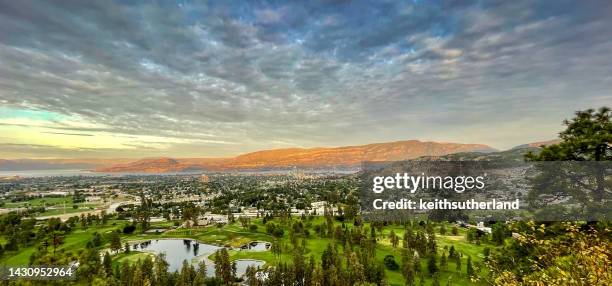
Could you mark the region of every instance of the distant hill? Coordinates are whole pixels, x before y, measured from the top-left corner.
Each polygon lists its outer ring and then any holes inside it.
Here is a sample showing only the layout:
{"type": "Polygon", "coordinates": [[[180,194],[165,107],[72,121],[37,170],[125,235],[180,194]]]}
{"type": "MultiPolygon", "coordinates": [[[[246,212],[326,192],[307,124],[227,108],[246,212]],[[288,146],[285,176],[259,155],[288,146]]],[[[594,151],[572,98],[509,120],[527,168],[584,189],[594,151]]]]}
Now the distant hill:
{"type": "Polygon", "coordinates": [[[558,144],[560,139],[518,145],[510,150],[498,151],[486,145],[480,144],[471,144],[428,142],[412,140],[354,146],[306,148],[293,148],[266,150],[253,152],[229,158],[146,158],[138,160],[132,159],[34,159],[0,160],[0,171],[47,170],[60,170],[73,169],[94,170],[100,172],[139,172],[156,173],[198,171],[261,170],[272,170],[289,169],[295,167],[309,169],[319,169],[342,168],[353,169],[357,167],[364,161],[398,161],[417,158],[428,159],[436,158],[446,160],[523,160],[524,154],[530,151],[537,152],[542,145],[558,144]]]}
{"type": "Polygon", "coordinates": [[[266,150],[249,153],[230,158],[157,158],[145,159],[134,162],[99,168],[95,171],[106,172],[150,172],[154,173],[175,172],[195,170],[210,170],[214,171],[233,170],[270,170],[287,169],[295,167],[313,169],[342,168],[356,168],[364,161],[394,161],[418,158],[424,156],[440,156],[448,154],[466,152],[475,152],[482,153],[498,151],[484,144],[472,144],[423,142],[415,140],[379,143],[358,146],[306,148],[295,148],[266,150]]]}
{"type": "Polygon", "coordinates": [[[469,152],[450,154],[434,158],[423,157],[422,160],[425,159],[443,160],[452,161],[517,161],[521,161],[521,162],[525,160],[525,155],[530,151],[535,153],[539,152],[540,148],[536,147],[525,147],[523,148],[513,148],[513,149],[496,152],[484,153],[469,152]]]}
{"type": "Polygon", "coordinates": [[[542,146],[546,146],[560,143],[561,141],[561,139],[552,139],[554,140],[542,141],[529,143],[516,146],[511,149],[515,149],[532,148],[539,148],[542,146]]]}
{"type": "Polygon", "coordinates": [[[158,173],[181,172],[203,170],[227,170],[224,163],[229,159],[223,158],[185,158],[177,159],[164,157],[162,158],[146,158],[133,162],[98,168],[94,171],[101,172],[129,172],[158,173]]]}
{"type": "Polygon", "coordinates": [[[59,170],[80,169],[87,170],[133,161],[133,159],[20,159],[8,160],[0,159],[0,171],[13,171],[36,170],[59,170]]]}
{"type": "MultiPolygon", "coordinates": [[[[546,146],[560,143],[561,139],[556,139],[554,140],[542,141],[518,145],[508,150],[496,152],[483,153],[473,152],[466,152],[449,154],[434,159],[439,159],[453,161],[487,160],[504,161],[525,161],[525,155],[529,152],[538,153],[542,146],[546,146]]],[[[425,160],[429,158],[421,158],[425,160]]]]}

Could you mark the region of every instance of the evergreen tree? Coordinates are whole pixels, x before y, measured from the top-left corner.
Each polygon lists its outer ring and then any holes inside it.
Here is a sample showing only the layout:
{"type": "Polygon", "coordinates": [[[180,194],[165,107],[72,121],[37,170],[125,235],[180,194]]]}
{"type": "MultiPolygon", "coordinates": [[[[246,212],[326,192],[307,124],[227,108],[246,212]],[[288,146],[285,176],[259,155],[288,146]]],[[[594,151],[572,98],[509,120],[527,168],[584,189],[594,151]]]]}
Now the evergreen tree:
{"type": "Polygon", "coordinates": [[[491,250],[489,247],[485,247],[483,250],[483,254],[485,262],[486,260],[487,262],[490,256],[491,250]]]}
{"type": "Polygon", "coordinates": [[[140,267],[141,271],[142,272],[144,277],[152,277],[153,275],[153,262],[150,256],[148,256],[140,263],[140,267]]]}
{"type": "Polygon", "coordinates": [[[467,272],[468,277],[473,277],[475,273],[472,265],[471,256],[468,256],[466,270],[466,274],[467,272]]]}
{"type": "Polygon", "coordinates": [[[138,267],[138,262],[133,268],[133,277],[131,281],[133,283],[130,285],[135,286],[144,286],[144,278],[145,278],[142,272],[140,267],[138,267]]]}
{"type": "MultiPolygon", "coordinates": [[[[530,205],[541,212],[548,212],[554,215],[560,210],[542,210],[542,206],[545,205],[543,198],[554,196],[561,198],[568,196],[576,198],[576,202],[582,204],[589,217],[596,217],[602,214],[606,216],[609,212],[608,202],[610,198],[609,192],[606,192],[606,168],[600,164],[583,164],[579,168],[575,165],[563,165],[535,164],[541,173],[532,180],[532,187],[528,195],[530,205]]],[[[596,111],[592,109],[576,112],[573,119],[563,121],[567,128],[558,135],[562,141],[557,144],[543,146],[538,154],[528,153],[526,159],[532,161],[608,161],[612,160],[612,111],[605,106],[596,111]]]]}
{"type": "Polygon", "coordinates": [[[542,147],[539,153],[535,154],[531,152],[526,155],[526,158],[535,161],[608,161],[612,160],[612,112],[610,108],[606,107],[602,107],[597,112],[592,109],[576,112],[576,117],[571,120],[565,120],[564,124],[568,127],[559,134],[563,142],[542,147]]]}
{"type": "Polygon", "coordinates": [[[304,286],[310,286],[314,285],[314,269],[316,266],[314,259],[314,258],[311,254],[309,261],[309,262],[306,267],[304,275],[304,286]]]}
{"type": "Polygon", "coordinates": [[[494,244],[498,245],[498,246],[503,244],[504,243],[505,235],[505,228],[504,224],[500,223],[495,223],[492,228],[491,239],[494,244]]]}
{"type": "Polygon", "coordinates": [[[196,272],[195,278],[193,280],[193,285],[204,285],[204,283],[206,280],[206,262],[203,260],[198,263],[198,269],[196,272]]]}
{"type": "Polygon", "coordinates": [[[107,252],[106,252],[103,259],[103,265],[106,276],[111,276],[113,273],[111,257],[109,253],[107,252]]]}
{"type": "Polygon", "coordinates": [[[459,255],[457,254],[455,254],[455,262],[456,266],[456,270],[459,274],[461,271],[461,259],[459,255]]]}
{"type": "Polygon", "coordinates": [[[448,257],[450,258],[454,258],[455,254],[456,256],[456,252],[455,250],[454,245],[450,245],[452,246],[450,247],[448,257]]]}
{"type": "Polygon", "coordinates": [[[414,261],[413,266],[414,264],[414,269],[415,273],[419,273],[422,274],[422,270],[419,256],[417,255],[414,256],[414,261]]]}
{"type": "Polygon", "coordinates": [[[246,269],[245,273],[246,281],[247,285],[251,286],[255,286],[259,285],[259,282],[256,276],[257,272],[257,270],[256,268],[252,266],[248,266],[246,269]]]}
{"type": "Polygon", "coordinates": [[[390,234],[389,235],[389,239],[393,247],[396,248],[398,246],[399,242],[399,238],[394,231],[395,230],[391,230],[390,234]]]}
{"type": "Polygon", "coordinates": [[[222,248],[216,251],[214,259],[215,265],[215,276],[223,281],[226,285],[230,283],[233,279],[233,268],[229,258],[229,254],[226,248],[222,248]]]}
{"type": "Polygon", "coordinates": [[[281,258],[282,251],[282,247],[279,239],[275,238],[273,242],[272,243],[271,250],[274,255],[279,259],[281,258]]]}
{"type": "Polygon", "coordinates": [[[439,279],[439,273],[436,273],[433,275],[432,282],[431,286],[440,286],[439,279]]]}
{"type": "Polygon", "coordinates": [[[453,226],[451,231],[452,235],[456,236],[459,235],[458,227],[455,225],[453,226]]]}
{"type": "Polygon", "coordinates": [[[155,285],[167,285],[169,280],[168,273],[168,267],[169,265],[165,258],[165,254],[164,253],[160,253],[156,255],[154,262],[154,277],[155,285]]]}
{"type": "Polygon", "coordinates": [[[121,285],[132,285],[133,271],[131,266],[130,268],[130,263],[126,262],[125,262],[121,264],[121,272],[120,270],[121,276],[121,281],[120,279],[121,285]]]}
{"type": "Polygon", "coordinates": [[[440,267],[445,270],[448,268],[448,262],[447,257],[445,252],[443,252],[440,261],[440,267]]]}
{"type": "Polygon", "coordinates": [[[111,231],[110,242],[110,247],[112,251],[118,252],[122,247],[120,239],[119,233],[115,231],[113,231],[112,233],[111,231]]]}
{"type": "Polygon", "coordinates": [[[177,280],[176,286],[191,286],[196,275],[194,267],[189,263],[185,260],[184,259],[178,278],[178,282],[177,280]]]}
{"type": "Polygon", "coordinates": [[[410,260],[407,260],[403,265],[402,273],[405,279],[405,285],[408,286],[413,286],[415,281],[414,262],[410,260]]]}
{"type": "Polygon", "coordinates": [[[436,258],[435,254],[431,254],[428,261],[428,271],[431,276],[433,276],[437,271],[438,273],[438,267],[436,263],[436,258]]]}

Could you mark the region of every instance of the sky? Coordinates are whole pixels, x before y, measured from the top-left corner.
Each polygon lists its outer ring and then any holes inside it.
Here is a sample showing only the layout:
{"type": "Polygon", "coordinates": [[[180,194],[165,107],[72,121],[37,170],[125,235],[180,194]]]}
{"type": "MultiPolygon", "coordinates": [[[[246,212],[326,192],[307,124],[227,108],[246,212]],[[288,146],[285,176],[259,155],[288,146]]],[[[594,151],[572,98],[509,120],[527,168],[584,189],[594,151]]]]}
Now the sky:
{"type": "Polygon", "coordinates": [[[262,149],[354,145],[412,139],[431,141],[487,144],[500,150],[524,143],[553,139],[563,129],[562,120],[572,117],[573,111],[612,105],[612,1],[195,1],[0,1],[0,158],[112,158],[170,156],[175,157],[224,157],[262,149]]]}

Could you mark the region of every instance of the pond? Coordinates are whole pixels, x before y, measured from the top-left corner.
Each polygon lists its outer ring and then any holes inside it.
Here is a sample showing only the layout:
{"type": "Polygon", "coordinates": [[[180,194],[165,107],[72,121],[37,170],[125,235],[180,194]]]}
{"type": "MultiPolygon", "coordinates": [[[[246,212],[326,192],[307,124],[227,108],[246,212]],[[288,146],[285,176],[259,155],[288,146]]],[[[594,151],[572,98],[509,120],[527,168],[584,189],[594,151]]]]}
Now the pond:
{"type": "MultiPolygon", "coordinates": [[[[196,264],[200,261],[204,260],[207,268],[207,276],[214,276],[215,269],[213,261],[206,258],[222,247],[214,245],[201,243],[190,239],[159,239],[157,240],[149,240],[131,244],[132,249],[138,251],[144,251],[156,253],[165,253],[166,259],[169,265],[169,271],[176,271],[181,269],[184,259],[191,263],[196,264]]],[[[235,261],[237,269],[236,273],[238,277],[242,276],[246,272],[246,268],[251,265],[256,267],[265,265],[264,261],[248,259],[240,259],[235,261]]]]}
{"type": "MultiPolygon", "coordinates": [[[[258,267],[262,267],[265,263],[264,261],[251,259],[237,259],[239,260],[235,260],[236,264],[237,268],[236,266],[237,271],[236,272],[238,277],[240,277],[246,273],[246,269],[248,266],[252,266],[256,268],[258,267]]],[[[214,269],[212,274],[213,276],[214,274],[214,269]]]]}
{"type": "Polygon", "coordinates": [[[260,251],[264,251],[269,250],[271,245],[269,242],[259,241],[253,241],[251,242],[243,245],[239,248],[242,250],[260,251]]]}

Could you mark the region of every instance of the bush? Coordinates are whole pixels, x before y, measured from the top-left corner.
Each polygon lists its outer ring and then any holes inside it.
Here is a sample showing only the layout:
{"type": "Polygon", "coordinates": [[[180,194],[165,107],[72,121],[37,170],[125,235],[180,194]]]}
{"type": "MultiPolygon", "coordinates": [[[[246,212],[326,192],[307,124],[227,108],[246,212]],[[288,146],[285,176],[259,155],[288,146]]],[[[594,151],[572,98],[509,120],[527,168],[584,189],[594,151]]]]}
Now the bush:
{"type": "Polygon", "coordinates": [[[126,225],[123,229],[123,233],[126,234],[131,234],[135,231],[136,227],[137,226],[131,225],[126,225]]]}
{"type": "Polygon", "coordinates": [[[488,247],[485,247],[483,250],[483,254],[486,262],[486,259],[487,261],[490,255],[491,251],[492,250],[488,247]]]}
{"type": "Polygon", "coordinates": [[[395,270],[399,269],[399,266],[395,260],[394,256],[392,255],[387,255],[386,257],[385,255],[384,262],[383,260],[385,266],[390,270],[395,270]]]}
{"type": "Polygon", "coordinates": [[[444,223],[442,223],[440,227],[440,231],[439,229],[441,235],[446,235],[447,231],[446,227],[444,223]]]}
{"type": "Polygon", "coordinates": [[[279,227],[275,229],[273,233],[273,236],[278,238],[283,237],[284,234],[284,230],[281,228],[279,227]]]}
{"type": "Polygon", "coordinates": [[[452,235],[456,235],[455,236],[459,234],[459,232],[457,227],[456,225],[452,227],[452,235]]]}
{"type": "Polygon", "coordinates": [[[273,222],[269,222],[267,223],[266,224],[266,232],[269,234],[273,234],[277,227],[273,222]]]}
{"type": "Polygon", "coordinates": [[[252,232],[256,232],[258,228],[257,225],[253,224],[252,223],[249,227],[249,230],[252,232]]]}

